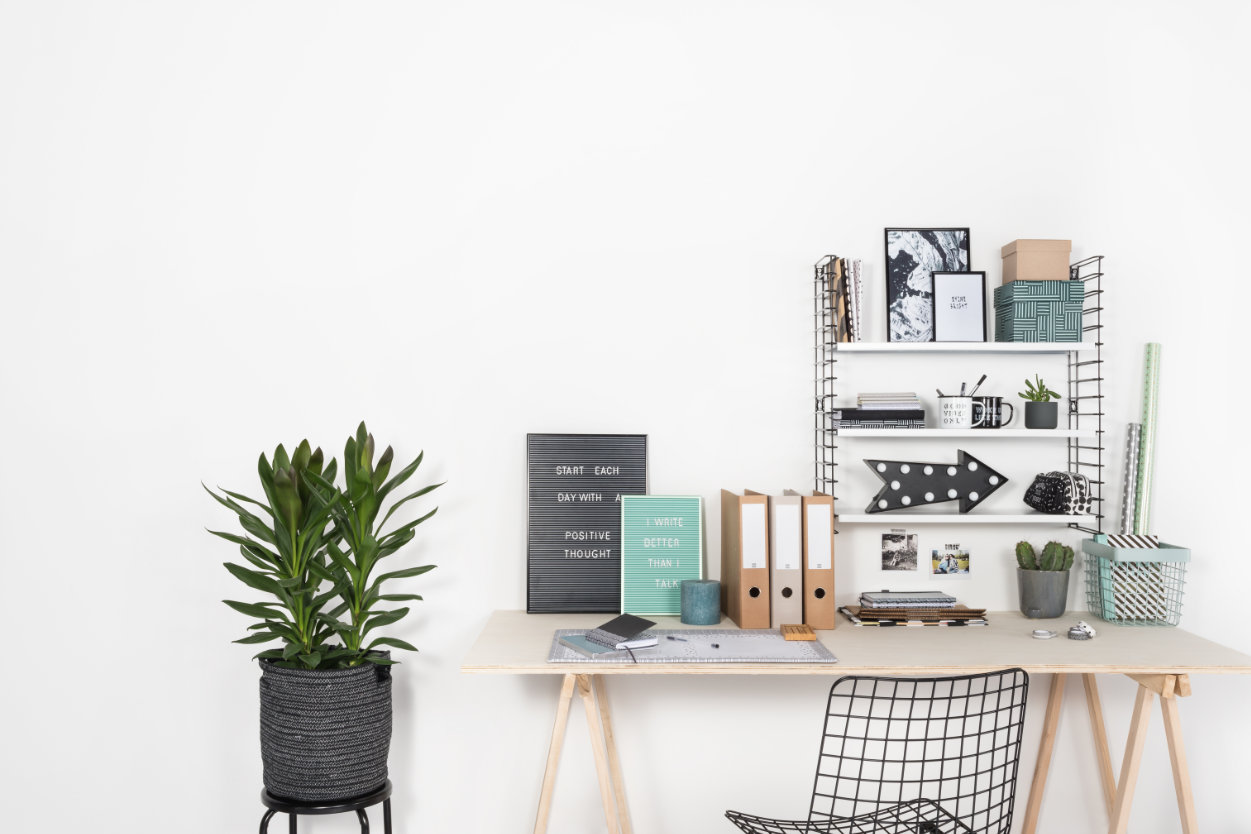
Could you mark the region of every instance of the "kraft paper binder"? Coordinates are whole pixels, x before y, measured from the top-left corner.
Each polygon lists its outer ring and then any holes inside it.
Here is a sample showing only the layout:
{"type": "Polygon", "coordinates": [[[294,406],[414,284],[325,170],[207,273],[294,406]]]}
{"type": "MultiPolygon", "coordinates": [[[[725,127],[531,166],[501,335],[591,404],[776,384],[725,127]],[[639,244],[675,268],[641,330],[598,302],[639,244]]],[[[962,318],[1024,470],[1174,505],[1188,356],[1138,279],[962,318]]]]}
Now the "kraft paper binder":
{"type": "Polygon", "coordinates": [[[836,608],[834,598],[834,557],[833,497],[815,491],[811,496],[802,496],[803,524],[803,622],[815,629],[834,629],[836,624],[836,608]]]}
{"type": "Polygon", "coordinates": [[[802,517],[802,498],[798,492],[785,490],[783,496],[769,496],[771,628],[780,628],[784,625],[803,624],[802,517]]]}
{"type": "Polygon", "coordinates": [[[770,607],[768,545],[768,496],[750,491],[741,496],[727,490],[722,490],[721,537],[722,561],[721,567],[722,609],[742,629],[770,629],[770,607]]]}

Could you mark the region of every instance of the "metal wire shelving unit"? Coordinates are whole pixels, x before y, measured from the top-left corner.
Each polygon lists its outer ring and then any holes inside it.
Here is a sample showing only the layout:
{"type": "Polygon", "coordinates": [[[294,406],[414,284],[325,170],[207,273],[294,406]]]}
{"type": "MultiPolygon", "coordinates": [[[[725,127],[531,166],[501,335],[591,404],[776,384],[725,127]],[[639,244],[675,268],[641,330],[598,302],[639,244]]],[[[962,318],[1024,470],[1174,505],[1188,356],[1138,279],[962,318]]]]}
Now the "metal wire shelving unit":
{"type": "MultiPolygon", "coordinates": [[[[1068,522],[1069,527],[1091,533],[1102,532],[1104,526],[1105,440],[1103,298],[1103,256],[1093,256],[1071,265],[1070,279],[1083,281],[1082,343],[873,343],[844,341],[836,314],[840,289],[835,278],[835,255],[826,255],[814,265],[813,347],[814,395],[814,490],[834,496],[836,521],[840,518],[837,495],[839,434],[833,418],[840,354],[867,353],[955,353],[1066,354],[1067,428],[1051,433],[1032,429],[1025,438],[1065,437],[1068,470],[1085,474],[1091,482],[1092,513],[1068,522]]],[[[873,518],[879,523],[1041,523],[1064,524],[1064,517],[1029,514],[910,515],[893,513],[873,518]]],[[[857,436],[898,437],[934,436],[922,429],[915,436],[888,430],[853,430],[857,436]]],[[[867,521],[863,514],[841,515],[844,523],[867,521]]],[[[1023,435],[1007,432],[999,436],[1006,441],[1023,435]]],[[[959,432],[948,433],[954,439],[959,432]]]]}

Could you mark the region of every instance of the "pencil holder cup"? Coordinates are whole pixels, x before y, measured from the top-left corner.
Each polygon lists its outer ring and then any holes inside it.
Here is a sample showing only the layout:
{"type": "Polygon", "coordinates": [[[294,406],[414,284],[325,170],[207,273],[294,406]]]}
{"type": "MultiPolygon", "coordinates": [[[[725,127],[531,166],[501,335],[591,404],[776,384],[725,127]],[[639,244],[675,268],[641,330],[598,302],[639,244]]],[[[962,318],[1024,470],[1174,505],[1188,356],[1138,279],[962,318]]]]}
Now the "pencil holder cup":
{"type": "Polygon", "coordinates": [[[691,625],[719,625],[721,616],[720,607],[720,582],[716,580],[698,579],[681,580],[680,590],[681,602],[680,610],[681,614],[680,623],[691,625]]]}
{"type": "Polygon", "coordinates": [[[978,419],[974,420],[973,397],[967,396],[944,395],[939,397],[940,407],[940,429],[968,429],[981,427],[985,419],[984,415],[979,415],[978,419]]]}

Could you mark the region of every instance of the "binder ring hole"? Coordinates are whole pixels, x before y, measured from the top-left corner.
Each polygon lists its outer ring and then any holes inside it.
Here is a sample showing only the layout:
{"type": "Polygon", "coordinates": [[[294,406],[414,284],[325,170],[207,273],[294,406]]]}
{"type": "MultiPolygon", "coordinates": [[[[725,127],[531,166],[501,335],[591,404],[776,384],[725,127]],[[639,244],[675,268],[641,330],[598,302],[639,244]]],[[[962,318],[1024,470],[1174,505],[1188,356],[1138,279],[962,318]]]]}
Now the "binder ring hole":
{"type": "Polygon", "coordinates": [[[819,587],[814,590],[814,594],[815,598],[819,599],[823,599],[826,594],[826,589],[819,587]]]}
{"type": "Polygon", "coordinates": [[[781,589],[781,594],[784,598],[789,599],[793,594],[793,590],[789,587],[785,587],[781,589]]]}
{"type": "Polygon", "coordinates": [[[749,591],[749,595],[753,598],[758,598],[761,593],[759,587],[752,586],[749,591]]]}

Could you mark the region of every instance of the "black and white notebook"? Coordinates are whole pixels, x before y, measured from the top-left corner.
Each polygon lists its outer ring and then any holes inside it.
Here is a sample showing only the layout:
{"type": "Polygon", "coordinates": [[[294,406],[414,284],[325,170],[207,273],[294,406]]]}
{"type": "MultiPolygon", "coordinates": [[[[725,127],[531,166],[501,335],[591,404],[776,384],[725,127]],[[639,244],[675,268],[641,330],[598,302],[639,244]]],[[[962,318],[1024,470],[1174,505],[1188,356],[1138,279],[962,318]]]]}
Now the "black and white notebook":
{"type": "Polygon", "coordinates": [[[613,649],[638,648],[657,644],[654,635],[645,634],[648,628],[655,626],[656,622],[628,614],[624,614],[596,628],[587,632],[585,636],[587,641],[613,649]]]}

